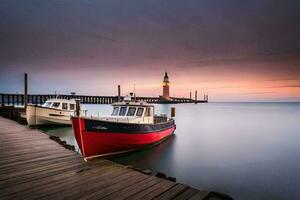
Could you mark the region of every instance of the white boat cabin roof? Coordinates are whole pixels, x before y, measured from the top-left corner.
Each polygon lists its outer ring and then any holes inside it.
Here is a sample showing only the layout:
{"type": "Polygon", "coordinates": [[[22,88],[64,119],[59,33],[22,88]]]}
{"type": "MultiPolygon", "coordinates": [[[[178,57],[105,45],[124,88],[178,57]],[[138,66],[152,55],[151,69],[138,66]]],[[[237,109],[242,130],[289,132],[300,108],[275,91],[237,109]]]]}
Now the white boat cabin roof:
{"type": "Polygon", "coordinates": [[[112,104],[112,106],[133,106],[148,107],[154,107],[154,105],[149,104],[145,102],[128,102],[124,101],[122,102],[117,102],[112,104]]]}
{"type": "Polygon", "coordinates": [[[67,100],[69,99],[62,99],[54,98],[52,99],[47,99],[46,102],[52,102],[67,103],[74,103],[75,105],[75,102],[76,104],[75,99],[67,100]]]}

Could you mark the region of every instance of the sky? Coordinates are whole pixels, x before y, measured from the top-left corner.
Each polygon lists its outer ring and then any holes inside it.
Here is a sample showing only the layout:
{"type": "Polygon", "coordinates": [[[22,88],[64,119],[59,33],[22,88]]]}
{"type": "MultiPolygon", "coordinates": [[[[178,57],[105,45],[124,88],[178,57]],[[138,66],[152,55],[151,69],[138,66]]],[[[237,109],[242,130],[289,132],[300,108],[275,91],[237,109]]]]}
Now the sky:
{"type": "Polygon", "coordinates": [[[211,101],[300,101],[300,1],[296,0],[184,0],[43,0],[1,0],[0,7],[0,93],[23,93],[23,73],[29,73],[29,92],[35,94],[59,93],[68,94],[72,92],[89,95],[117,95],[117,85],[121,84],[122,96],[133,90],[135,84],[137,96],[157,96],[162,94],[162,81],[165,70],[169,74],[171,85],[170,96],[189,97],[189,93],[198,90],[198,94],[208,94],[211,101]]]}

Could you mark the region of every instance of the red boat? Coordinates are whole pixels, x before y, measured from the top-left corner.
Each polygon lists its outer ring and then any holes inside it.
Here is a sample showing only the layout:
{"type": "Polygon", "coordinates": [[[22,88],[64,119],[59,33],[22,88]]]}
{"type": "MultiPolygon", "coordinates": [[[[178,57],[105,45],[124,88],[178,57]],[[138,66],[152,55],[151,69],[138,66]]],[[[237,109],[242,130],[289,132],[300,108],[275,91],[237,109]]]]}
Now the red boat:
{"type": "Polygon", "coordinates": [[[176,128],[173,118],[168,118],[166,115],[154,116],[154,106],[143,102],[131,102],[120,102],[112,104],[113,110],[111,116],[93,118],[76,116],[72,118],[72,124],[76,140],[83,156],[85,160],[93,157],[104,156],[123,153],[148,147],[157,144],[161,142],[173,134],[176,128]]]}

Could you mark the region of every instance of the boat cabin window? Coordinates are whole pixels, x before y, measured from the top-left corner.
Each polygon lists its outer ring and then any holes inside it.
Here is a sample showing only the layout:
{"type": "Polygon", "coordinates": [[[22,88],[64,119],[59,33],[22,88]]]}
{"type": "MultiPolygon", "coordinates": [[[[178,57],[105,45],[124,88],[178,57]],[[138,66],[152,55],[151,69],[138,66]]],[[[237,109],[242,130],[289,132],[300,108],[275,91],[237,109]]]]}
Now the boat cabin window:
{"type": "Polygon", "coordinates": [[[151,116],[151,111],[150,107],[146,107],[145,114],[144,116],[147,117],[151,116]]]}
{"type": "Polygon", "coordinates": [[[52,106],[54,108],[58,108],[60,105],[60,103],[58,102],[54,102],[52,106]]]}
{"type": "Polygon", "coordinates": [[[135,115],[136,107],[129,107],[128,111],[127,116],[134,116],[135,115]]]}
{"type": "Polygon", "coordinates": [[[75,110],[75,104],[70,104],[70,110],[75,110]]]}
{"type": "Polygon", "coordinates": [[[50,107],[52,102],[45,102],[43,106],[44,107],[50,107]]]}
{"type": "Polygon", "coordinates": [[[113,111],[112,116],[114,116],[118,115],[119,107],[114,107],[113,111]]]}
{"type": "Polygon", "coordinates": [[[143,114],[144,108],[138,108],[137,111],[136,116],[142,116],[143,114]]]}
{"type": "Polygon", "coordinates": [[[66,103],[62,103],[62,109],[66,109],[67,111],[68,107],[68,104],[66,103]]]}
{"type": "Polygon", "coordinates": [[[119,115],[121,116],[125,116],[127,108],[128,107],[121,107],[119,115]]]}

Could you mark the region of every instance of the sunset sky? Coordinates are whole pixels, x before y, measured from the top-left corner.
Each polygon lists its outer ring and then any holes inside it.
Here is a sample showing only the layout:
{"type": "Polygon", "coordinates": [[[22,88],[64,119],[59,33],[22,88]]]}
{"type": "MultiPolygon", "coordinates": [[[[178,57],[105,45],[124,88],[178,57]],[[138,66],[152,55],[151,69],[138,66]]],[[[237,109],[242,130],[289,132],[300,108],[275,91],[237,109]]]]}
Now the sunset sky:
{"type": "Polygon", "coordinates": [[[0,0],[0,93],[23,93],[23,73],[27,72],[29,76],[29,93],[69,93],[74,91],[78,94],[101,95],[117,95],[117,84],[121,85],[123,95],[132,90],[135,82],[137,96],[157,96],[162,93],[161,82],[165,71],[167,70],[171,81],[171,96],[189,97],[189,92],[197,89],[200,94],[207,93],[212,101],[300,101],[300,0],[294,0],[171,0],[17,0],[0,0]]]}

